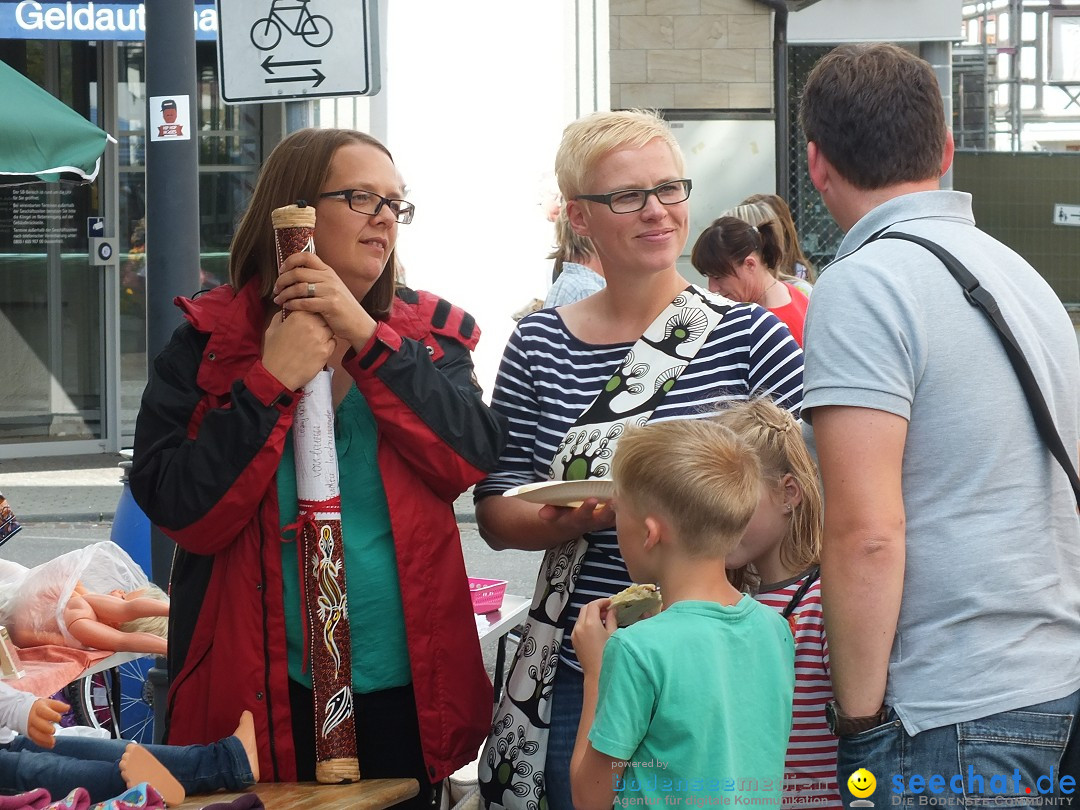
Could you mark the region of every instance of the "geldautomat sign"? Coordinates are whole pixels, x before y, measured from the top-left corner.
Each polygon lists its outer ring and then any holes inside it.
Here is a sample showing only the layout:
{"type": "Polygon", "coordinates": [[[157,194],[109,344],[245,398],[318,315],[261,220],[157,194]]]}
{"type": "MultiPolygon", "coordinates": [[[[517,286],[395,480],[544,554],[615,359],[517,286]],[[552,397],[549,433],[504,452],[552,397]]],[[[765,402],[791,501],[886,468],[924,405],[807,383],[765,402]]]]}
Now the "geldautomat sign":
{"type": "MultiPolygon", "coordinates": [[[[97,2],[43,2],[37,0],[0,0],[0,39],[115,40],[127,40],[140,41],[145,39],[145,3],[97,2]]],[[[217,36],[217,12],[212,0],[195,0],[193,23],[196,39],[214,41],[217,36]]]]}

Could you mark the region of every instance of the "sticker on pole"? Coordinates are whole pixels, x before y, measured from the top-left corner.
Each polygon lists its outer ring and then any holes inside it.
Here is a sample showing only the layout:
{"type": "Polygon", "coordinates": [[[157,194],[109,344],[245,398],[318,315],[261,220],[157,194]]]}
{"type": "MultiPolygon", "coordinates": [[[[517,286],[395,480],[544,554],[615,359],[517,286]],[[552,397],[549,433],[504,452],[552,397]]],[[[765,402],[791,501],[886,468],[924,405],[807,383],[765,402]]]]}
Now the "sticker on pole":
{"type": "Polygon", "coordinates": [[[367,0],[217,0],[218,22],[218,56],[222,99],[227,103],[265,102],[352,95],[373,95],[380,90],[377,3],[367,0]]]}
{"type": "Polygon", "coordinates": [[[150,132],[152,141],[174,141],[191,139],[190,112],[189,96],[185,95],[149,97],[150,132]]]}

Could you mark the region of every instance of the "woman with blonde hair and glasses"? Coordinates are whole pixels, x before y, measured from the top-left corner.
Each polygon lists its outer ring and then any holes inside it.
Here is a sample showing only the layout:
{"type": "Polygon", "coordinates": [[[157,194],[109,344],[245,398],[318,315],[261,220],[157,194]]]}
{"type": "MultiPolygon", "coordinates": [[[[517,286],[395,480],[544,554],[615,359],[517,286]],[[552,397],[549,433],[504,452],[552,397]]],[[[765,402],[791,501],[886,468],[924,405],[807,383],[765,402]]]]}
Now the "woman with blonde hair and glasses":
{"type": "Polygon", "coordinates": [[[651,420],[702,418],[722,402],[767,395],[794,412],[801,404],[802,354],[787,328],[765,309],[732,302],[686,282],[675,266],[688,238],[691,179],[686,178],[681,150],[666,123],[652,112],[633,110],[593,113],[567,126],[555,161],[570,227],[591,240],[606,275],[606,288],[574,304],[526,315],[509,338],[491,404],[510,421],[510,439],[496,470],[474,489],[479,530],[491,547],[545,551],[526,629],[479,765],[482,796],[491,806],[571,808],[569,768],[582,707],[584,682],[568,631],[585,603],[614,594],[631,584],[614,530],[614,509],[600,480],[608,477],[616,442],[626,426],[651,420]],[[578,495],[540,507],[517,498],[497,497],[513,487],[545,480],[580,482],[578,495]]]}
{"type": "Polygon", "coordinates": [[[137,421],[131,489],[141,507],[178,545],[171,576],[169,743],[207,743],[229,734],[239,711],[253,711],[263,778],[273,782],[314,779],[314,714],[296,543],[282,537],[298,513],[292,425],[301,388],[326,366],[334,371],[332,382],[351,652],[352,696],[360,774],[364,777],[414,777],[422,788],[412,807],[427,807],[438,796],[437,782],[474,758],[488,726],[491,692],[477,637],[452,501],[494,466],[504,441],[500,419],[482,403],[470,354],[479,334],[472,317],[436,296],[399,287],[393,273],[398,227],[411,222],[415,208],[405,200],[404,183],[386,147],[369,135],[351,130],[304,130],[286,137],[269,156],[232,242],[230,284],[178,304],[187,319],[154,362],[137,421]],[[315,207],[314,253],[295,253],[277,269],[270,211],[303,198],[315,207]]]}

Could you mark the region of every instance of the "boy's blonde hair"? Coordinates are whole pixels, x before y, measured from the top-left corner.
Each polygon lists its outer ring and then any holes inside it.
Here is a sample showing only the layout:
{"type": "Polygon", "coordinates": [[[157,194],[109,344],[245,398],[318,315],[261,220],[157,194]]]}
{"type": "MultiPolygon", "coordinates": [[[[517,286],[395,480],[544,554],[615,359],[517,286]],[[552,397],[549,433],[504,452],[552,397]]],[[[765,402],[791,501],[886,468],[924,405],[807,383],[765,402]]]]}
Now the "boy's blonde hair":
{"type": "MultiPolygon", "coordinates": [[[[803,440],[799,424],[789,412],[766,398],[731,404],[716,415],[714,421],[729,428],[753,449],[760,461],[763,479],[767,486],[777,489],[784,475],[791,474],[802,491],[802,500],[793,509],[788,531],[780,545],[780,560],[785,567],[801,572],[819,561],[822,532],[823,505],[817,469],[803,440]]],[[[745,584],[750,578],[744,578],[735,584],[745,584]]]]}
{"type": "MultiPolygon", "coordinates": [[[[137,618],[121,624],[118,629],[124,632],[143,632],[158,636],[164,639],[168,640],[168,616],[151,616],[137,618]]],[[[152,582],[136,593],[140,597],[156,599],[162,601],[169,601],[168,595],[152,582]]]]}
{"type": "Polygon", "coordinates": [[[619,499],[627,499],[638,514],[658,513],[669,519],[678,535],[677,540],[690,556],[724,558],[738,544],[759,502],[762,478],[761,467],[753,450],[730,429],[709,418],[670,421],[629,428],[619,441],[613,463],[613,476],[619,499]]]}
{"type": "Polygon", "coordinates": [[[640,148],[656,138],[661,138],[670,148],[680,176],[686,172],[681,149],[667,123],[654,111],[633,109],[623,111],[595,112],[578,119],[566,127],[556,156],[555,169],[560,190],[565,200],[572,200],[580,194],[605,192],[610,190],[585,187],[589,176],[598,161],[608,153],[619,148],[640,148]]]}

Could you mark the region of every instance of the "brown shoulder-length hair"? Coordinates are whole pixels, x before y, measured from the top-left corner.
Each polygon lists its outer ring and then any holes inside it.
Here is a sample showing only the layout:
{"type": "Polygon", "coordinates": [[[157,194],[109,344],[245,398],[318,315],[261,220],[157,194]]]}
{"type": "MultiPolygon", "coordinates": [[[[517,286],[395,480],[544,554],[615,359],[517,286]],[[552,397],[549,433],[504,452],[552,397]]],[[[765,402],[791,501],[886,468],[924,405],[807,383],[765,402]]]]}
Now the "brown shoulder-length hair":
{"type": "MultiPolygon", "coordinates": [[[[260,279],[260,296],[269,302],[277,271],[275,249],[271,217],[272,210],[302,200],[314,205],[329,173],[332,157],[341,146],[357,143],[373,146],[386,154],[393,161],[391,153],[381,142],[366,133],[347,129],[318,129],[308,128],[290,134],[275,147],[263,165],[250,202],[237,227],[230,247],[229,274],[232,285],[237,291],[254,278],[260,279]]],[[[383,272],[361,302],[367,312],[374,318],[385,317],[391,309],[396,283],[395,272],[397,263],[393,251],[388,258],[383,272]]]]}

